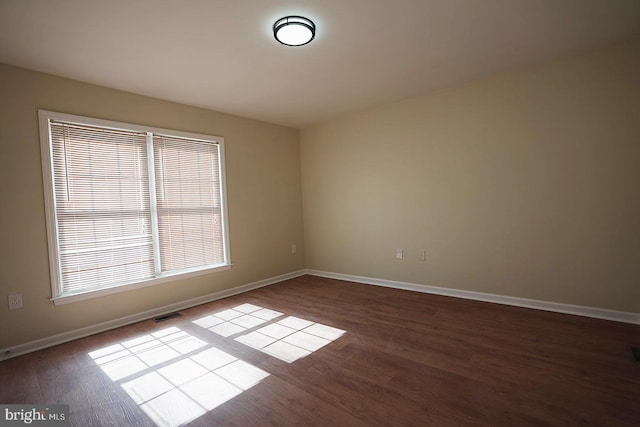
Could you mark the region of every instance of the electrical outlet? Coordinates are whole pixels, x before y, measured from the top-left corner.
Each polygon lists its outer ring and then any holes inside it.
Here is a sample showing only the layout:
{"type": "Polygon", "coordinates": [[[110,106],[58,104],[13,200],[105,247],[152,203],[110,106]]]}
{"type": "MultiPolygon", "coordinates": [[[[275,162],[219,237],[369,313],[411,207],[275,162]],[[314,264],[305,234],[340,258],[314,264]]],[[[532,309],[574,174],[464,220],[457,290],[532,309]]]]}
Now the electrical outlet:
{"type": "Polygon", "coordinates": [[[397,249],[396,252],[396,258],[399,259],[403,259],[403,249],[397,249]]]}
{"type": "Polygon", "coordinates": [[[421,250],[419,253],[419,260],[421,261],[425,261],[426,259],[426,252],[425,250],[421,250]]]}
{"type": "Polygon", "coordinates": [[[297,254],[297,246],[296,244],[292,244],[291,247],[291,253],[295,254],[296,252],[297,254]]]}
{"type": "Polygon", "coordinates": [[[23,307],[22,295],[20,292],[19,294],[9,295],[8,298],[8,308],[11,310],[21,308],[23,307]]]}

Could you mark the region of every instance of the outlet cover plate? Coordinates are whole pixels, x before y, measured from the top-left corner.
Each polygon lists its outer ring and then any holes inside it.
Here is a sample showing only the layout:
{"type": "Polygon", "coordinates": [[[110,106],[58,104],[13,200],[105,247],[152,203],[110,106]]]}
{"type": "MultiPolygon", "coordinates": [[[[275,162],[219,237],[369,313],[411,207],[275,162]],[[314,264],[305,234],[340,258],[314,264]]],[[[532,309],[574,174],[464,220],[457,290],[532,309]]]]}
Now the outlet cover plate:
{"type": "Polygon", "coordinates": [[[20,292],[19,294],[15,294],[11,295],[8,296],[8,308],[11,310],[21,308],[23,307],[22,295],[20,292]]]}

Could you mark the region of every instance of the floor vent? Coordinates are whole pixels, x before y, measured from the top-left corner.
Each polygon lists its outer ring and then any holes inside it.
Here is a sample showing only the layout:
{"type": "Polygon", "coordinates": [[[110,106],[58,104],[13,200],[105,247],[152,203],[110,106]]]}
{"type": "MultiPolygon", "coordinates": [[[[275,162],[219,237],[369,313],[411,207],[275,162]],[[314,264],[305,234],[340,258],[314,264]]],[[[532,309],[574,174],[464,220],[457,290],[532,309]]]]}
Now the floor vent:
{"type": "Polygon", "coordinates": [[[640,347],[636,346],[630,346],[630,348],[633,358],[636,362],[640,362],[640,347]]]}
{"type": "Polygon", "coordinates": [[[162,316],[157,317],[153,319],[156,322],[161,322],[175,318],[181,316],[181,314],[177,312],[173,312],[162,316]]]}

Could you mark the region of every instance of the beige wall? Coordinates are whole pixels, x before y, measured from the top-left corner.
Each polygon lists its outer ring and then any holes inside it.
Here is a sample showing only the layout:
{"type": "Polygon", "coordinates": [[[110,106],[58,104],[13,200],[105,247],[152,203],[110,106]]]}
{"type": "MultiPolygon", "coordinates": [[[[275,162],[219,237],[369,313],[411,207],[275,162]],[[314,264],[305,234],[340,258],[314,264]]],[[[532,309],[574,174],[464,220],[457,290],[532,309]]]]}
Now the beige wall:
{"type": "Polygon", "coordinates": [[[305,268],[640,313],[640,41],[571,59],[559,61],[362,112],[301,131],[104,88],[0,64],[0,345],[4,348],[305,268]],[[232,261],[231,270],[56,307],[51,303],[37,112],[39,108],[79,115],[215,135],[225,136],[232,261]],[[25,308],[8,311],[5,296],[22,292],[25,308]],[[405,249],[405,259],[395,260],[395,248],[405,249]],[[427,250],[427,261],[418,261],[418,250],[427,250]],[[298,254],[290,254],[290,244],[298,244],[298,254]]]}
{"type": "Polygon", "coordinates": [[[133,314],[240,285],[294,271],[304,267],[298,130],[131,94],[29,71],[0,64],[0,249],[0,349],[59,333],[133,314]],[[123,293],[56,307],[49,300],[51,295],[49,273],[37,112],[39,108],[92,117],[221,136],[225,137],[232,270],[196,277],[123,293]],[[7,294],[22,293],[25,308],[8,311],[7,294]],[[290,254],[291,243],[298,243],[298,254],[290,254]]]}
{"type": "Polygon", "coordinates": [[[554,62],[351,115],[301,132],[302,187],[307,268],[379,278],[640,313],[640,45],[638,41],[574,58],[554,62]],[[395,248],[405,249],[405,259],[395,259],[395,248]],[[417,260],[420,249],[427,250],[426,262],[417,260]]]}

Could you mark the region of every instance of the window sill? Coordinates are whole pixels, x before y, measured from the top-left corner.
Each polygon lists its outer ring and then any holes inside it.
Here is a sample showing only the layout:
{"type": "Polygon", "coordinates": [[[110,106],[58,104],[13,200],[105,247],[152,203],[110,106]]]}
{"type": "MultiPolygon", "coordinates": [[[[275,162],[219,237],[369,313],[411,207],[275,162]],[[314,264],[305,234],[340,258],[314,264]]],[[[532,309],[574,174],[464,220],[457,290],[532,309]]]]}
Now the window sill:
{"type": "Polygon", "coordinates": [[[166,275],[138,282],[100,289],[87,291],[82,293],[64,294],[49,299],[57,306],[76,302],[124,292],[156,285],[163,283],[174,281],[231,269],[232,264],[225,264],[217,266],[201,269],[185,271],[166,275]]]}

